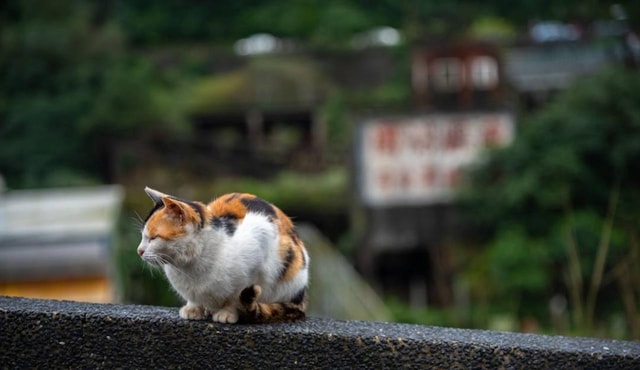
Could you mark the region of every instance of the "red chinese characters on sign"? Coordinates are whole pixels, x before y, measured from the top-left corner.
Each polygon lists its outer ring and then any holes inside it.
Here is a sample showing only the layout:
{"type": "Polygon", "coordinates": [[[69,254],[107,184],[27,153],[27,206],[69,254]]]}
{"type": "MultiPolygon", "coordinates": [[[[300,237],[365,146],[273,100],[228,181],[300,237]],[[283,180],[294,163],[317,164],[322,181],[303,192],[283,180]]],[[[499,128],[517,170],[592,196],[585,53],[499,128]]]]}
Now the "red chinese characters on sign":
{"type": "Polygon", "coordinates": [[[375,143],[377,150],[381,153],[385,153],[394,154],[396,150],[397,146],[397,126],[388,124],[380,126],[376,131],[375,136],[375,143]]]}
{"type": "Polygon", "coordinates": [[[413,183],[413,175],[409,171],[405,170],[384,170],[379,173],[377,178],[378,186],[384,191],[391,191],[398,188],[404,189],[408,189],[412,187],[413,183]]]}
{"type": "Polygon", "coordinates": [[[383,171],[385,170],[379,172],[378,179],[378,185],[381,189],[386,190],[387,190],[393,187],[393,173],[390,171],[383,171]]]}
{"type": "Polygon", "coordinates": [[[365,124],[361,132],[363,144],[359,154],[359,163],[362,167],[361,191],[365,202],[371,205],[423,204],[449,201],[452,197],[454,188],[460,183],[461,168],[474,160],[484,148],[510,143],[513,136],[513,121],[509,114],[488,114],[460,115],[436,115],[400,120],[377,120],[365,124]]]}
{"type": "Polygon", "coordinates": [[[466,126],[458,122],[453,122],[453,124],[449,125],[446,130],[445,145],[446,149],[450,150],[459,148],[465,146],[465,138],[467,134],[465,130],[467,129],[466,126]]]}

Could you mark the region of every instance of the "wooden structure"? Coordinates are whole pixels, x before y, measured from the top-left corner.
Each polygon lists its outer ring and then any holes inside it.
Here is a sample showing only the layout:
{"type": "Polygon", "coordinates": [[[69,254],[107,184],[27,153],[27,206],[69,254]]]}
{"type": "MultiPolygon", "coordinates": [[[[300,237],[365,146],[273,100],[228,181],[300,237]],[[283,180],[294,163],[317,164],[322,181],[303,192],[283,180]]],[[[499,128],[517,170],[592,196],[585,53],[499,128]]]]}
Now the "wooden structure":
{"type": "Polygon", "coordinates": [[[501,58],[497,47],[491,44],[479,42],[468,42],[466,43],[444,43],[429,45],[414,50],[411,69],[413,94],[415,107],[421,109],[447,110],[474,109],[494,109],[501,106],[504,83],[501,58]]]}

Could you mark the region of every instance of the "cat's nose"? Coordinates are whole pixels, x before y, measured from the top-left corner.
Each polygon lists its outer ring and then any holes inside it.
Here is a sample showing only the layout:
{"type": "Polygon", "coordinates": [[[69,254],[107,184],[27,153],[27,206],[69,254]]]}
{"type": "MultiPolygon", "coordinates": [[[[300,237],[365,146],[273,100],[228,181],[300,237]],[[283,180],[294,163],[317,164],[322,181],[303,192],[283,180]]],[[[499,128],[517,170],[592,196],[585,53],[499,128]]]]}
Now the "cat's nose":
{"type": "Polygon", "coordinates": [[[137,253],[141,258],[144,255],[145,249],[140,247],[138,247],[137,249],[137,253]]]}

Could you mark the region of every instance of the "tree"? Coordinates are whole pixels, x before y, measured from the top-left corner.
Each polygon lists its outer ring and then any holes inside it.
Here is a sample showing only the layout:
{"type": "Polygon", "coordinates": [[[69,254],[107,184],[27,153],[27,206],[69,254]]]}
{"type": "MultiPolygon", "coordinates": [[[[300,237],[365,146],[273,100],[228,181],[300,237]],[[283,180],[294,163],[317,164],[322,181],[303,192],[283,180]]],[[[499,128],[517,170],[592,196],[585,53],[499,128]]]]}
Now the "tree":
{"type": "Polygon", "coordinates": [[[533,20],[579,21],[610,18],[610,7],[616,3],[622,5],[628,16],[629,21],[636,24],[640,18],[640,5],[634,0],[594,1],[569,0],[560,2],[551,0],[521,0],[516,7],[510,0],[490,0],[481,2],[473,0],[409,0],[405,1],[383,0],[273,0],[251,1],[244,0],[207,2],[192,0],[168,0],[161,2],[149,0],[117,0],[110,2],[97,2],[105,14],[118,22],[136,45],[157,45],[165,43],[204,41],[214,44],[228,45],[239,39],[255,33],[267,32],[282,37],[294,38],[315,46],[332,47],[346,44],[355,33],[364,31],[372,27],[389,26],[404,30],[406,36],[412,40],[428,37],[441,37],[453,34],[459,35],[465,33],[470,22],[480,17],[499,18],[523,29],[533,20]]]}
{"type": "Polygon", "coordinates": [[[638,307],[640,300],[640,228],[637,216],[640,212],[640,78],[636,71],[613,69],[579,81],[559,96],[556,101],[526,122],[512,146],[492,152],[485,161],[469,171],[469,186],[462,194],[463,201],[473,218],[489,232],[491,239],[482,258],[489,279],[485,283],[495,286],[491,291],[493,297],[508,301],[523,315],[544,312],[547,300],[556,293],[569,296],[575,328],[592,328],[594,319],[624,309],[634,337],[639,336],[638,307]],[[604,287],[610,288],[618,285],[618,293],[604,287]]]}
{"type": "Polygon", "coordinates": [[[54,2],[11,1],[4,4],[0,34],[0,70],[4,71],[0,84],[0,172],[5,176],[10,187],[36,187],[100,181],[106,165],[104,155],[106,144],[122,135],[155,124],[161,126],[176,115],[167,114],[168,105],[162,103],[162,91],[151,69],[138,59],[124,56],[125,41],[118,25],[97,19],[97,9],[82,2],[66,1],[54,2]]]}

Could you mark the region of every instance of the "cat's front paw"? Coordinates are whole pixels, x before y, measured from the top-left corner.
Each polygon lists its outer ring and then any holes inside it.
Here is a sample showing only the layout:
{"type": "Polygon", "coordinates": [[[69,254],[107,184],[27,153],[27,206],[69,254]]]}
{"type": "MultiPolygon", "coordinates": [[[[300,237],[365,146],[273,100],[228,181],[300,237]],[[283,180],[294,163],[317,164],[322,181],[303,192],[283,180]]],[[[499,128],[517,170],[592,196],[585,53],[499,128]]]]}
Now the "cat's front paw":
{"type": "Polygon", "coordinates": [[[224,308],[213,314],[212,318],[214,322],[225,323],[233,324],[237,322],[239,318],[238,314],[236,310],[232,310],[228,308],[224,308]]]}
{"type": "Polygon", "coordinates": [[[202,320],[205,316],[205,309],[201,306],[187,304],[180,309],[179,314],[181,318],[191,320],[202,320]]]}

